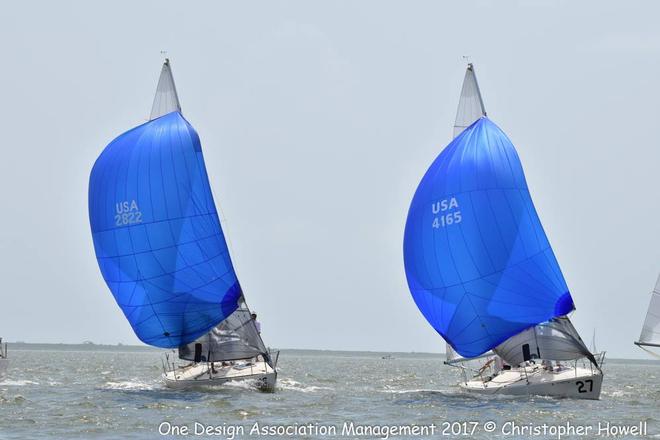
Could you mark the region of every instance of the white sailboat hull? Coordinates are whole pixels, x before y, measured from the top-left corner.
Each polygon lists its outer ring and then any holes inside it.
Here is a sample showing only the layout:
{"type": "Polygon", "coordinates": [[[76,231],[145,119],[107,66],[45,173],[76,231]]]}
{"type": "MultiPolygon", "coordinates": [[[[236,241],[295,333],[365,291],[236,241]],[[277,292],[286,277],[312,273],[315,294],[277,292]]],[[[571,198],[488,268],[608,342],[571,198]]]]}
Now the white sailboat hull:
{"type": "Polygon", "coordinates": [[[596,400],[600,397],[603,374],[590,368],[575,367],[566,367],[558,372],[545,371],[539,364],[525,367],[502,371],[490,380],[475,379],[465,382],[458,383],[460,387],[467,392],[492,395],[498,394],[509,395],[534,395],[596,400]]]}
{"type": "Polygon", "coordinates": [[[252,364],[236,364],[228,366],[222,366],[222,363],[217,362],[213,365],[205,363],[194,364],[168,371],[163,374],[163,379],[166,386],[170,388],[179,389],[204,388],[212,388],[225,385],[230,382],[245,382],[253,384],[255,387],[263,391],[274,391],[277,377],[277,372],[271,366],[264,362],[252,364]]]}

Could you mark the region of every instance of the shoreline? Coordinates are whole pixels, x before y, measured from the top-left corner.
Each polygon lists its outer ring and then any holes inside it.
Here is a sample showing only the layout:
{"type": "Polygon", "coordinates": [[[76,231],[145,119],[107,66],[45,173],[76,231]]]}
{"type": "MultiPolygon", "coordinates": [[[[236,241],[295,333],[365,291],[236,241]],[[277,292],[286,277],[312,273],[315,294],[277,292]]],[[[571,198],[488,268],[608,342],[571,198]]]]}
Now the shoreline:
{"type": "MultiPolygon", "coordinates": [[[[88,342],[75,344],[71,343],[42,343],[8,342],[9,352],[14,351],[72,351],[96,352],[161,353],[169,350],[145,345],[115,344],[99,344],[88,342]]],[[[314,349],[278,348],[283,353],[306,355],[329,356],[339,357],[344,356],[351,357],[362,356],[370,358],[382,356],[394,356],[391,360],[395,360],[399,357],[404,358],[439,358],[444,359],[446,353],[412,352],[363,351],[357,350],[336,350],[314,349]]],[[[628,358],[607,358],[606,363],[633,363],[641,365],[660,365],[660,360],[628,358]]]]}

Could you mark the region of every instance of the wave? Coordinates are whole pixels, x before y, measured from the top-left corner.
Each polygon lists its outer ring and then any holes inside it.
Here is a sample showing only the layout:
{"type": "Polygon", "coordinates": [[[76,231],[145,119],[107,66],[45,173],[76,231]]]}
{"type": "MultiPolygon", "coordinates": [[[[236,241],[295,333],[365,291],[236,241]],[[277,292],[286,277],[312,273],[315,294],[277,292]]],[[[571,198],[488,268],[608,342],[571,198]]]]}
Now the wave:
{"type": "Polygon", "coordinates": [[[13,404],[22,405],[23,403],[27,401],[27,399],[23,396],[19,394],[20,395],[12,396],[14,397],[8,396],[0,396],[0,403],[5,404],[13,404]]]}
{"type": "Polygon", "coordinates": [[[506,406],[520,402],[534,402],[545,405],[550,404],[555,405],[556,399],[549,396],[520,396],[500,394],[490,395],[473,394],[459,390],[446,389],[442,390],[417,388],[415,389],[390,389],[380,390],[381,393],[390,395],[394,404],[400,405],[445,406],[450,405],[454,408],[477,410],[479,408],[497,407],[506,406]]]}
{"type": "Polygon", "coordinates": [[[319,391],[332,391],[335,389],[331,387],[317,386],[312,385],[306,386],[301,383],[289,378],[285,378],[278,381],[277,388],[283,390],[287,390],[300,392],[305,393],[311,393],[319,391]]]}
{"type": "Polygon", "coordinates": [[[427,394],[433,394],[450,395],[453,393],[447,393],[446,391],[429,389],[406,389],[402,390],[388,389],[378,391],[382,393],[397,394],[418,394],[422,393],[427,394]]]}
{"type": "Polygon", "coordinates": [[[39,383],[34,381],[28,380],[2,380],[4,381],[0,381],[0,386],[20,386],[35,385],[39,385],[39,383]]]}
{"type": "Polygon", "coordinates": [[[244,380],[236,380],[225,382],[220,386],[227,388],[243,389],[250,390],[258,390],[259,381],[252,379],[246,379],[244,380]]]}
{"type": "Polygon", "coordinates": [[[102,388],[110,390],[151,390],[155,389],[156,385],[154,382],[132,381],[121,381],[117,382],[109,381],[104,384],[102,388]]]}

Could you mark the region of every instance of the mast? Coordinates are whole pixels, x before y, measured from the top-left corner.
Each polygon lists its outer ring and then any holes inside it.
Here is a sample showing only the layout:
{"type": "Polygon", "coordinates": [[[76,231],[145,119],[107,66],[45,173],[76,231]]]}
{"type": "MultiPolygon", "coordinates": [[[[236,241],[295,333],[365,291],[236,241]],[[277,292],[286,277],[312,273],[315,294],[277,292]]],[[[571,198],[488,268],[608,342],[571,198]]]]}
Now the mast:
{"type": "MultiPolygon", "coordinates": [[[[457,137],[462,131],[482,116],[486,114],[483,102],[472,63],[468,63],[461,91],[453,132],[453,138],[457,137]]],[[[451,364],[457,361],[459,362],[466,359],[455,352],[449,343],[446,343],[446,364],[451,364]]],[[[493,355],[492,350],[488,352],[474,359],[493,355]]]]}
{"type": "MultiPolygon", "coordinates": [[[[573,359],[582,355],[587,357],[598,367],[596,360],[580,338],[568,317],[564,317],[555,320],[539,324],[513,336],[509,339],[493,349],[495,353],[514,365],[523,361],[521,347],[526,344],[530,349],[535,347],[534,352],[540,356],[542,351],[551,357],[555,357],[561,360],[573,359]]],[[[479,119],[487,115],[485,107],[476,76],[475,70],[472,63],[468,63],[461,91],[453,133],[454,138],[479,119]]],[[[451,352],[454,357],[458,357],[452,350],[451,352]]]]}
{"type": "Polygon", "coordinates": [[[169,59],[167,57],[163,64],[156,91],[149,120],[154,120],[166,114],[176,111],[181,111],[181,108],[173,77],[169,59]]]}
{"type": "Polygon", "coordinates": [[[95,251],[104,280],[137,336],[147,344],[164,348],[172,348],[191,343],[206,334],[238,309],[242,292],[231,259],[209,183],[199,136],[190,123],[182,117],[169,61],[164,59],[149,121],[121,134],[105,147],[93,166],[89,183],[89,213],[95,251]]]}
{"type": "MultiPolygon", "coordinates": [[[[241,290],[238,309],[224,319],[195,341],[179,346],[179,356],[184,359],[194,360],[198,354],[205,354],[207,361],[222,361],[249,358],[259,354],[269,357],[267,349],[251,317],[251,312],[248,307],[241,290]]],[[[169,59],[166,57],[162,67],[150,116],[151,121],[173,112],[182,112],[175,84],[169,59]]]]}
{"type": "Polygon", "coordinates": [[[454,126],[453,137],[457,137],[462,132],[470,125],[483,116],[487,115],[475,74],[473,63],[468,63],[461,92],[454,126]]]}

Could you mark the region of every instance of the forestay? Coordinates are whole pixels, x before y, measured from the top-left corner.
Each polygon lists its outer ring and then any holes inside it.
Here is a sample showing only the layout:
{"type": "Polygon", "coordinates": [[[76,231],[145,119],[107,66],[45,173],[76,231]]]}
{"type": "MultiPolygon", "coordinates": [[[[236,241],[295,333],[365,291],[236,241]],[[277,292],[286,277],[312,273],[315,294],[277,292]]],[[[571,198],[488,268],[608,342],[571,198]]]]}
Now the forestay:
{"type": "Polygon", "coordinates": [[[530,327],[567,314],[574,309],[573,301],[532,202],[517,152],[505,134],[489,119],[482,117],[464,131],[438,156],[424,176],[413,198],[406,223],[404,242],[404,260],[408,284],[416,304],[429,322],[459,354],[465,357],[476,357],[530,327]]]}

